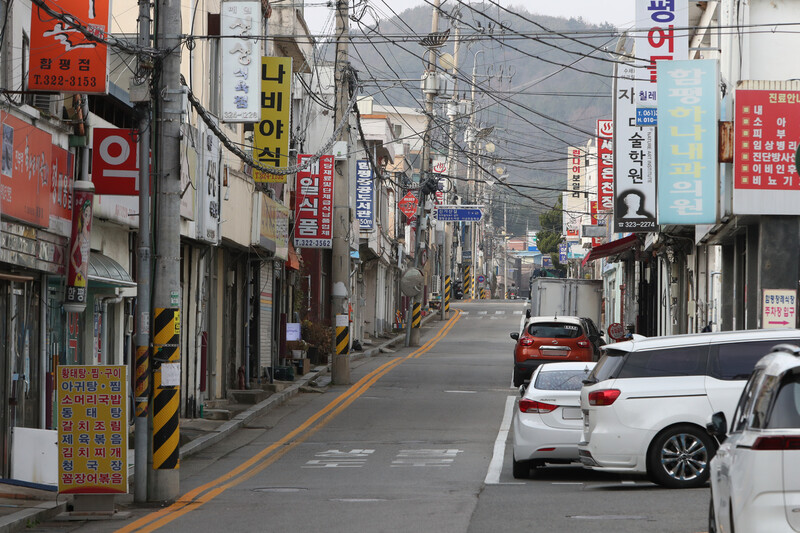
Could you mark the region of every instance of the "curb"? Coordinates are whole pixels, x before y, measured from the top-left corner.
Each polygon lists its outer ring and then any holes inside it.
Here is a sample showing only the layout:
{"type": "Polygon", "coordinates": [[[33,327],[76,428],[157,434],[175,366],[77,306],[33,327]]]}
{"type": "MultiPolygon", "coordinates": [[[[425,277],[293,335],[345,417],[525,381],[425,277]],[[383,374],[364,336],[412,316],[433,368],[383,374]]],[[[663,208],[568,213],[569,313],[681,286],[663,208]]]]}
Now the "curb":
{"type": "Polygon", "coordinates": [[[44,501],[37,505],[0,518],[0,533],[11,533],[24,530],[30,525],[42,522],[66,511],[66,499],[60,503],[53,501],[44,501]]]}

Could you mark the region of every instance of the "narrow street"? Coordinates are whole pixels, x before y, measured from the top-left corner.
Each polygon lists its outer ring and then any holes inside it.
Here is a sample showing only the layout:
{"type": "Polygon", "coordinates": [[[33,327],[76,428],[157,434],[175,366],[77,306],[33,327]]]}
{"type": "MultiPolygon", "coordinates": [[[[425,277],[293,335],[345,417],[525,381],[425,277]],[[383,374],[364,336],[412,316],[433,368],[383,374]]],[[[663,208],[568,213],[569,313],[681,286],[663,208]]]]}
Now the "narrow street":
{"type": "Polygon", "coordinates": [[[530,480],[515,480],[511,474],[511,454],[507,429],[517,392],[511,387],[511,332],[518,329],[523,310],[523,302],[455,302],[450,321],[428,320],[421,335],[424,346],[353,362],[351,388],[330,386],[324,394],[304,393],[220,443],[181,462],[181,498],[172,506],[158,509],[130,507],[131,519],[100,522],[48,522],[30,531],[235,531],[418,532],[556,531],[697,533],[705,530],[709,489],[674,491],[662,489],[642,479],[628,479],[598,474],[576,466],[546,468],[530,480]]]}

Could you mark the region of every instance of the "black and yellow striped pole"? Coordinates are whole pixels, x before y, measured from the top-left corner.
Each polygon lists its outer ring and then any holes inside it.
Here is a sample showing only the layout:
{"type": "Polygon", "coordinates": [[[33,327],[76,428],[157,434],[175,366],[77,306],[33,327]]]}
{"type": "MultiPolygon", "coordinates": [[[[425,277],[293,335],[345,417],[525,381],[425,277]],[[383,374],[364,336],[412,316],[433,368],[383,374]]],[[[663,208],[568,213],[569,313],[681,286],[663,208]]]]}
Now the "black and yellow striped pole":
{"type": "Polygon", "coordinates": [[[347,315],[337,315],[336,328],[335,326],[336,340],[336,355],[345,355],[349,353],[349,321],[347,315]]]}
{"type": "Polygon", "coordinates": [[[412,328],[421,328],[421,302],[414,302],[412,316],[412,328]]]}
{"type": "Polygon", "coordinates": [[[447,319],[450,307],[450,303],[452,291],[451,277],[448,275],[445,279],[444,304],[445,319],[447,319]]]}
{"type": "Polygon", "coordinates": [[[466,264],[464,267],[464,292],[468,295],[467,299],[472,297],[471,289],[472,285],[471,266],[466,264]]]}
{"type": "Polygon", "coordinates": [[[153,375],[154,384],[153,403],[153,468],[159,470],[179,469],[179,455],[180,361],[180,310],[176,308],[156,308],[154,312],[153,327],[153,359],[155,363],[153,375]]]}
{"type": "Polygon", "coordinates": [[[137,351],[135,369],[135,392],[134,396],[135,406],[135,415],[137,418],[146,417],[149,403],[149,385],[150,377],[149,346],[138,346],[137,351]]]}

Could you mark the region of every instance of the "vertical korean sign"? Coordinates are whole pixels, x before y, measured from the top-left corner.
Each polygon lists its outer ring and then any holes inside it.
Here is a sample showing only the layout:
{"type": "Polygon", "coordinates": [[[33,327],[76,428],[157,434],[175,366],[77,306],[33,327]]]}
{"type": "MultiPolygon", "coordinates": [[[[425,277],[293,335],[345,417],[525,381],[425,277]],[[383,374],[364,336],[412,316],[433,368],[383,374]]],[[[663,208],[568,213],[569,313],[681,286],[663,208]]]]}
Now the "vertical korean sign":
{"type": "Polygon", "coordinates": [[[77,180],[74,184],[72,226],[67,274],[67,288],[63,307],[66,312],[83,312],[86,306],[86,301],[88,286],[87,279],[90,254],[91,231],[94,187],[90,182],[77,180]]]}
{"type": "Polygon", "coordinates": [[[601,212],[613,212],[613,207],[614,186],[613,147],[613,139],[614,125],[613,120],[597,120],[597,149],[598,171],[598,192],[597,209],[601,212]]]}
{"type": "Polygon", "coordinates": [[[567,186],[568,192],[564,193],[563,204],[563,219],[564,229],[567,241],[577,242],[580,238],[580,223],[582,215],[587,209],[586,199],[589,195],[585,190],[584,183],[585,161],[584,150],[576,147],[568,147],[568,169],[567,186]]]}
{"type": "Polygon", "coordinates": [[[658,107],[660,119],[658,141],[658,224],[711,224],[716,222],[718,193],[717,130],[719,112],[717,92],[719,85],[718,65],[716,60],[659,61],[659,77],[658,86],[660,94],[658,107]]]}
{"type": "Polygon", "coordinates": [[[199,193],[198,198],[199,212],[197,228],[197,235],[198,239],[214,244],[218,244],[220,240],[219,226],[220,222],[220,193],[221,189],[220,176],[220,167],[221,149],[219,141],[213,131],[202,121],[199,125],[199,137],[201,141],[201,147],[200,166],[198,174],[199,193]]]}
{"type": "MultiPolygon", "coordinates": [[[[294,245],[299,248],[332,248],[333,179],[334,159],[333,155],[325,155],[305,169],[297,172],[295,207],[294,245]]],[[[298,155],[298,165],[302,166],[305,161],[313,157],[312,155],[298,155]]]]}
{"type": "Polygon", "coordinates": [[[222,121],[229,122],[255,123],[259,121],[261,114],[259,71],[261,66],[258,59],[261,57],[259,39],[262,31],[261,24],[261,2],[222,2],[220,10],[220,30],[222,38],[220,42],[221,85],[220,90],[222,121]]]}
{"type": "MultiPolygon", "coordinates": [[[[71,25],[61,21],[42,10],[37,6],[33,6],[31,12],[30,54],[28,80],[28,89],[53,92],[106,93],[108,80],[107,73],[107,45],[101,42],[91,40],[71,25]]],[[[82,29],[100,39],[105,39],[108,32],[110,17],[110,0],[48,0],[48,5],[56,12],[68,14],[70,20],[80,24],[82,29]]]]}
{"type": "MultiPolygon", "coordinates": [[[[260,82],[261,86],[260,104],[261,108],[260,120],[255,129],[254,159],[262,165],[275,168],[283,168],[288,166],[289,139],[290,135],[291,99],[290,89],[292,74],[292,59],[280,57],[262,57],[260,82]]],[[[261,183],[285,183],[286,175],[276,175],[256,170],[254,174],[254,181],[261,183]]]]}
{"type": "Polygon", "coordinates": [[[655,128],[636,126],[636,112],[634,98],[636,69],[629,65],[619,65],[618,70],[615,99],[615,116],[616,132],[614,143],[614,231],[624,233],[657,231],[656,218],[655,132],[655,128]]]}
{"type": "Polygon", "coordinates": [[[59,469],[59,492],[69,494],[127,494],[127,437],[128,433],[126,409],[127,387],[126,367],[105,365],[89,366],[78,366],[64,365],[58,367],[57,386],[59,469]]]}
{"type": "Polygon", "coordinates": [[[356,217],[361,231],[371,231],[374,227],[374,190],[373,173],[368,160],[357,160],[356,165],[356,217]]]}
{"type": "Polygon", "coordinates": [[[677,60],[688,60],[688,0],[636,0],[636,28],[647,28],[647,34],[637,32],[635,38],[635,56],[640,59],[637,61],[636,104],[636,126],[654,126],[658,123],[656,110],[658,99],[656,61],[677,60]]]}
{"type": "Polygon", "coordinates": [[[800,137],[800,123],[796,118],[800,109],[800,91],[770,89],[766,90],[751,90],[737,89],[735,95],[735,140],[733,208],[735,214],[759,214],[792,215],[800,214],[800,178],[797,173],[795,155],[800,137]]]}

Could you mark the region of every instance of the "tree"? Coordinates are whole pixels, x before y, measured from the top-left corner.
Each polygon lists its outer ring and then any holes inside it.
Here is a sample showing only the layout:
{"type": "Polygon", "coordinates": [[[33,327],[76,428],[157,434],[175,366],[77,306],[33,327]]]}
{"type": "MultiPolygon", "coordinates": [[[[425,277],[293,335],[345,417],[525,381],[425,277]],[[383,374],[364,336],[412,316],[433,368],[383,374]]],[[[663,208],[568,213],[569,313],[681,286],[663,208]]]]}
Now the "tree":
{"type": "Polygon", "coordinates": [[[554,208],[539,215],[539,219],[541,228],[537,234],[537,246],[542,254],[549,254],[555,266],[558,270],[566,271],[566,266],[561,264],[559,261],[558,245],[563,242],[562,232],[563,220],[562,198],[560,194],[554,208]]]}

